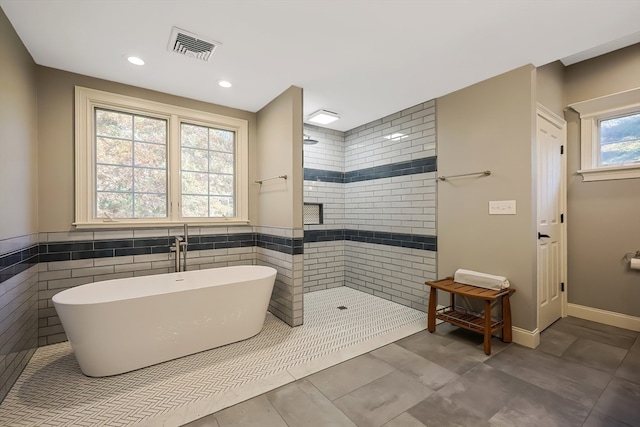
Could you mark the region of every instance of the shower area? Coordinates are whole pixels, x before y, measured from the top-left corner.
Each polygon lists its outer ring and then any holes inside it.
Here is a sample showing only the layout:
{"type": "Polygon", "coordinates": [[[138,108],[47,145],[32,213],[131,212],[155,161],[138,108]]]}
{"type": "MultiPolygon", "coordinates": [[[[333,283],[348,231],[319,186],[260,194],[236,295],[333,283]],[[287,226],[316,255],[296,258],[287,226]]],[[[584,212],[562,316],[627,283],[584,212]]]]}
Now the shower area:
{"type": "Polygon", "coordinates": [[[305,124],[303,146],[304,168],[304,292],[307,293],[344,286],[422,311],[426,309],[427,292],[423,282],[436,279],[436,162],[435,101],[428,101],[345,132],[305,124]]]}

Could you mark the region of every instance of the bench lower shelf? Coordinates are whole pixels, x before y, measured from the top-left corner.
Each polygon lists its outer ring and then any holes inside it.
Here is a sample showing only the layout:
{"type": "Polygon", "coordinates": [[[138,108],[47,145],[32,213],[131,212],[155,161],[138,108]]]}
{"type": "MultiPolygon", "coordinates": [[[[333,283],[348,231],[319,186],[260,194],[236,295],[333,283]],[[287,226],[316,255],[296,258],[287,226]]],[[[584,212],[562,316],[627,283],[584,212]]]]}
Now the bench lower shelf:
{"type": "MultiPolygon", "coordinates": [[[[477,314],[460,308],[445,307],[437,310],[435,315],[436,319],[439,319],[459,327],[483,334],[485,331],[485,318],[477,314]]],[[[490,333],[494,333],[502,329],[504,324],[502,320],[491,319],[490,333]]]]}

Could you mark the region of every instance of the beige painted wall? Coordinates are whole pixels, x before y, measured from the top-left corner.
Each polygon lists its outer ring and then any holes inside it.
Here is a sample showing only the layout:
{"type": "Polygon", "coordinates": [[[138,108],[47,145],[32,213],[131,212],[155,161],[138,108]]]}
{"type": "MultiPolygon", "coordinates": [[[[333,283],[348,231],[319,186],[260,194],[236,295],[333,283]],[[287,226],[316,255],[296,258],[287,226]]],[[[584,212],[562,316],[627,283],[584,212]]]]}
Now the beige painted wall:
{"type": "Polygon", "coordinates": [[[573,103],[627,90],[640,85],[640,43],[635,45],[566,67],[566,74],[565,87],[567,104],[573,103]]]}
{"type": "MultiPolygon", "coordinates": [[[[580,129],[578,114],[569,111],[566,116],[568,124],[568,299],[571,303],[640,317],[640,271],[631,271],[622,260],[625,253],[640,250],[640,179],[635,179],[589,182],[582,182],[582,177],[575,172],[580,169],[580,129]]],[[[565,76],[566,100],[568,104],[623,91],[640,86],[640,45],[636,45],[567,67],[565,76]]]]}
{"type": "Polygon", "coordinates": [[[535,219],[535,185],[532,166],[535,160],[533,153],[535,110],[535,70],[533,66],[525,66],[437,99],[438,159],[438,175],[452,175],[491,170],[491,176],[455,179],[438,183],[437,207],[438,233],[438,278],[452,275],[459,267],[508,277],[517,292],[512,299],[513,325],[528,330],[536,329],[536,260],[535,219]],[[517,215],[488,215],[488,203],[492,200],[516,200],[517,215]]]}
{"type": "Polygon", "coordinates": [[[551,111],[560,117],[563,117],[563,111],[565,107],[564,96],[564,73],[565,67],[560,61],[556,61],[536,69],[536,88],[535,92],[537,101],[551,111]]]}
{"type": "Polygon", "coordinates": [[[37,157],[38,153],[36,73],[36,66],[30,55],[18,37],[3,11],[0,10],[0,164],[0,240],[15,237],[22,236],[38,232],[38,178],[37,157]]]}
{"type": "MultiPolygon", "coordinates": [[[[255,179],[256,151],[256,114],[249,112],[171,95],[44,67],[38,67],[38,111],[39,119],[38,128],[40,137],[39,146],[39,196],[40,232],[66,231],[71,230],[74,219],[74,86],[81,86],[209,112],[249,120],[249,179],[251,183],[255,179]]],[[[257,215],[256,197],[257,191],[252,185],[249,197],[250,202],[249,217],[253,222],[257,215]]]]}
{"type": "Polygon", "coordinates": [[[257,114],[258,128],[258,142],[257,146],[258,156],[258,174],[260,179],[273,177],[287,174],[288,180],[278,179],[266,181],[262,185],[254,184],[259,189],[258,198],[259,211],[257,225],[263,226],[293,228],[302,229],[303,182],[302,149],[303,130],[302,107],[302,88],[292,86],[264,107],[257,114]]]}

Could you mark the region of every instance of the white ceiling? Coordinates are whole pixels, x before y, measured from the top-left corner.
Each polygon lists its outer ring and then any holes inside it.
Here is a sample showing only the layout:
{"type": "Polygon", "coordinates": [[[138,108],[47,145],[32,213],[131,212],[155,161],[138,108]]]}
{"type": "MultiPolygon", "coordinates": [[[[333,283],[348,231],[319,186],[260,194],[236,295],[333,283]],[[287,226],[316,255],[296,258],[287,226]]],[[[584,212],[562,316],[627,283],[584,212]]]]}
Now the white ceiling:
{"type": "Polygon", "coordinates": [[[255,112],[293,84],[304,88],[304,117],[320,108],[338,112],[342,118],[327,127],[344,131],[529,63],[540,66],[560,59],[569,64],[640,41],[640,0],[234,0],[0,0],[0,5],[37,64],[255,112]],[[167,51],[167,44],[173,26],[222,43],[208,63],[167,51]],[[138,68],[125,60],[131,54],[146,60],[146,65],[138,68]],[[221,79],[232,81],[233,87],[225,90],[216,84],[221,79]]]}

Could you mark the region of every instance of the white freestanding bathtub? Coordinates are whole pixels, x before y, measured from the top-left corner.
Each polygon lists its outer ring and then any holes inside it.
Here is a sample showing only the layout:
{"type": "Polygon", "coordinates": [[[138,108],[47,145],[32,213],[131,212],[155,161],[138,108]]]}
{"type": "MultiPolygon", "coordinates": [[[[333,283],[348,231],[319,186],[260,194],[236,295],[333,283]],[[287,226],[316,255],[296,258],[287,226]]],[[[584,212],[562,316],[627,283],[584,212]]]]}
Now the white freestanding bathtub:
{"type": "Polygon", "coordinates": [[[86,376],[96,377],[115,375],[249,338],[259,333],[263,326],[276,275],[275,268],[261,266],[235,266],[105,281],[83,285],[63,291],[53,296],[53,302],[81,369],[86,376]]]}

